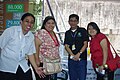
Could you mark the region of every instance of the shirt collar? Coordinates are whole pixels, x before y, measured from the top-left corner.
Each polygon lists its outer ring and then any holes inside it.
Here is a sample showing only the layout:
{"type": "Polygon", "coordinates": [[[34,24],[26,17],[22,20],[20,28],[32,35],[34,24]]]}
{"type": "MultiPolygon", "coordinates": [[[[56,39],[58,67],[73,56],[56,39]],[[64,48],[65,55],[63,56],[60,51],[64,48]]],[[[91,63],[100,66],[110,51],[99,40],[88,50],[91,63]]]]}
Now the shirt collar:
{"type": "MultiPolygon", "coordinates": [[[[16,26],[18,27],[17,30],[17,31],[22,32],[22,26],[20,25],[21,26],[16,26]]],[[[28,31],[28,33],[24,36],[30,36],[30,31],[28,31]]]]}
{"type": "MultiPolygon", "coordinates": [[[[78,26],[77,26],[76,30],[80,27],[78,26]]],[[[71,28],[68,30],[73,30],[71,28]]]]}
{"type": "Polygon", "coordinates": [[[78,29],[73,29],[75,30],[70,30],[73,32],[74,32],[78,29]]]}
{"type": "Polygon", "coordinates": [[[25,35],[26,36],[30,36],[30,31],[25,35]]]}

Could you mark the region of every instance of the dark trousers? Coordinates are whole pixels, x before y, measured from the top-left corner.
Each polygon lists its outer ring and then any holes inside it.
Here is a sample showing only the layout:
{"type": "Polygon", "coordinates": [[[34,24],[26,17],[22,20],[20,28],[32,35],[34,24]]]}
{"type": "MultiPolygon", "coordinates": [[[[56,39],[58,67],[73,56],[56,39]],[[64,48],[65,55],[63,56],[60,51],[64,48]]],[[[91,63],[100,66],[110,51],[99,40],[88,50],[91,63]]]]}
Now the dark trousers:
{"type": "Polygon", "coordinates": [[[86,80],[87,68],[87,60],[85,60],[75,61],[70,59],[69,61],[68,59],[68,68],[69,72],[70,80],[86,80]]]}
{"type": "Polygon", "coordinates": [[[40,78],[38,74],[34,71],[36,79],[37,80],[50,80],[50,76],[48,75],[47,74],[45,78],[40,78]]]}
{"type": "Polygon", "coordinates": [[[36,80],[57,80],[57,74],[48,75],[47,74],[45,78],[40,78],[38,74],[35,72],[35,74],[36,80]]]}
{"type": "Polygon", "coordinates": [[[32,77],[32,73],[30,68],[25,74],[23,71],[21,67],[19,66],[17,70],[16,74],[7,72],[4,72],[0,71],[0,80],[33,80],[32,77]]]}
{"type": "MultiPolygon", "coordinates": [[[[106,70],[105,69],[105,73],[109,76],[107,76],[108,80],[114,80],[114,71],[106,70]]],[[[99,73],[94,69],[97,75],[97,79],[95,80],[104,80],[104,75],[103,75],[99,73]]]]}

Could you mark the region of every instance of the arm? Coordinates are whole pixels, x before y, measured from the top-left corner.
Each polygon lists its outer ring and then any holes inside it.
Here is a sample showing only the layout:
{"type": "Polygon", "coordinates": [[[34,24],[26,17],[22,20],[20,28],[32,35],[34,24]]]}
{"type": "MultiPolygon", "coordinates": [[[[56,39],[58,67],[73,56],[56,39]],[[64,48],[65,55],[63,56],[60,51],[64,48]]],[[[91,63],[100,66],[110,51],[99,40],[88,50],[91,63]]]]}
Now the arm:
{"type": "Polygon", "coordinates": [[[103,65],[106,64],[107,59],[108,55],[108,51],[107,40],[105,39],[103,39],[100,43],[101,46],[103,51],[103,65]]]}
{"type": "Polygon", "coordinates": [[[68,42],[69,44],[69,35],[68,37],[69,33],[70,32],[66,32],[65,34],[64,43],[65,49],[68,53],[69,54],[72,56],[74,56],[74,55],[69,47],[68,42]]]}
{"type": "MultiPolygon", "coordinates": [[[[88,45],[88,41],[84,41],[84,45],[83,46],[79,52],[79,53],[82,52],[84,52],[88,45]]],[[[83,53],[81,53],[81,54],[82,54],[83,53]]]]}
{"type": "Polygon", "coordinates": [[[28,55],[29,60],[36,72],[39,76],[40,78],[43,77],[44,79],[45,76],[43,70],[43,68],[42,67],[38,67],[35,61],[35,57],[34,54],[32,55],[28,55]]]}
{"type": "Polygon", "coordinates": [[[35,70],[37,70],[38,66],[36,65],[35,60],[34,54],[30,55],[28,55],[29,60],[35,70]]]}
{"type": "Polygon", "coordinates": [[[29,51],[30,55],[29,53],[28,58],[34,69],[39,76],[40,77],[45,77],[43,70],[43,68],[42,67],[38,67],[35,60],[35,55],[30,53],[35,53],[36,51],[35,45],[35,41],[34,40],[36,39],[33,39],[33,40],[30,47],[29,51]]]}
{"type": "Polygon", "coordinates": [[[84,32],[81,34],[85,36],[83,37],[82,38],[84,42],[83,41],[83,46],[82,47],[79,51],[75,56],[74,58],[75,60],[79,60],[80,55],[85,51],[88,46],[89,37],[87,32],[85,28],[81,28],[82,31],[84,32]]]}
{"type": "Polygon", "coordinates": [[[101,48],[102,46],[103,56],[103,60],[102,64],[104,64],[99,67],[99,71],[102,71],[104,68],[104,66],[106,63],[108,55],[108,50],[107,41],[108,40],[104,39],[100,42],[101,48]]]}
{"type": "Polygon", "coordinates": [[[68,53],[72,56],[74,56],[74,55],[69,47],[69,45],[67,44],[65,44],[65,48],[68,53]]]}
{"type": "Polygon", "coordinates": [[[42,43],[36,36],[35,38],[35,44],[36,50],[35,57],[37,66],[41,65],[40,64],[40,63],[39,50],[40,46],[42,43]]]}
{"type": "MultiPolygon", "coordinates": [[[[12,33],[11,29],[6,29],[2,34],[0,37],[0,48],[3,49],[8,43],[11,38],[11,31],[12,33]]],[[[13,36],[13,35],[12,34],[12,36],[13,36]]]]}
{"type": "Polygon", "coordinates": [[[84,41],[84,44],[80,51],[74,56],[74,60],[79,60],[79,58],[82,53],[83,52],[84,52],[88,45],[88,41],[84,41]]]}

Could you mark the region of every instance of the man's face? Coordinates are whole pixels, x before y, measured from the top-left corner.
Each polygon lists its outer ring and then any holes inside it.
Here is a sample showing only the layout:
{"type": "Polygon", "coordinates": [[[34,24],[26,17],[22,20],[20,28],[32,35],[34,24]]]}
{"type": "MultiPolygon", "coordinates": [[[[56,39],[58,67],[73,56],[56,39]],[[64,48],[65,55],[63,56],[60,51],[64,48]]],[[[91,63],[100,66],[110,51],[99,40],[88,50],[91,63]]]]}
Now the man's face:
{"type": "Polygon", "coordinates": [[[34,23],[34,18],[32,16],[29,16],[25,17],[25,18],[21,23],[23,32],[27,32],[33,27],[34,23]]]}
{"type": "Polygon", "coordinates": [[[80,22],[78,21],[77,20],[75,17],[71,17],[73,18],[70,18],[69,23],[72,29],[73,28],[78,26],[76,25],[80,22]]]}

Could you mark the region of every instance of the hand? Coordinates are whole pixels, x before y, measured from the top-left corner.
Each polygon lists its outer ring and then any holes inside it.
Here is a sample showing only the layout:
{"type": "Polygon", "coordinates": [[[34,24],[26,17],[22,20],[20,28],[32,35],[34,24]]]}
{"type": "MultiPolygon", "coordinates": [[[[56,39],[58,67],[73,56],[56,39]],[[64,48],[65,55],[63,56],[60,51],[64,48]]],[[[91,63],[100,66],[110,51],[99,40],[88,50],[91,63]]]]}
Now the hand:
{"type": "Polygon", "coordinates": [[[37,74],[38,74],[40,78],[42,78],[46,77],[43,70],[45,68],[41,67],[37,67],[35,70],[37,74]]]}
{"type": "Polygon", "coordinates": [[[103,66],[99,66],[98,69],[99,72],[103,72],[101,71],[104,70],[104,66],[102,65],[103,66]]]}
{"type": "Polygon", "coordinates": [[[80,58],[79,59],[80,55],[79,53],[75,55],[74,54],[73,60],[78,61],[80,58]]]}

